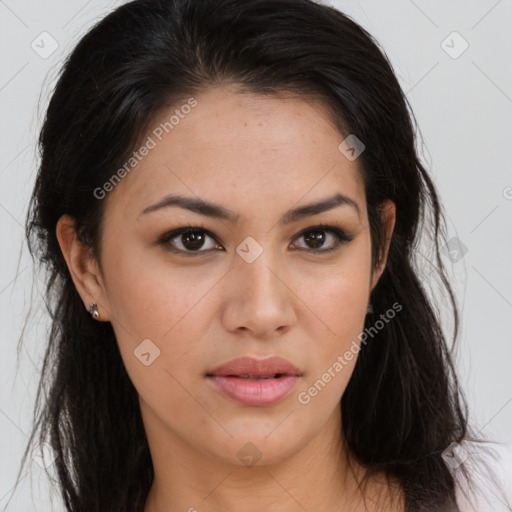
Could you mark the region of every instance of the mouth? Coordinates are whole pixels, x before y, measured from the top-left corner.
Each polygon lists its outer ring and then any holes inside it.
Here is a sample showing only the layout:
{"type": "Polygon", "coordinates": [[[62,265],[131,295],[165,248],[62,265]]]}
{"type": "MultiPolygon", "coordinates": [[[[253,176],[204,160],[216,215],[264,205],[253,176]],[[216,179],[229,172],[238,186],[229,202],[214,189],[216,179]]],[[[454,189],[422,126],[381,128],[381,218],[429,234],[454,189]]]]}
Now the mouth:
{"type": "Polygon", "coordinates": [[[283,358],[273,357],[261,360],[250,357],[244,357],[229,362],[206,374],[207,379],[213,386],[215,390],[220,392],[230,400],[249,406],[266,406],[275,404],[289,395],[302,376],[299,369],[283,358]]]}
{"type": "Polygon", "coordinates": [[[206,374],[208,376],[217,376],[236,377],[248,379],[260,379],[279,378],[283,376],[301,376],[301,371],[289,361],[283,358],[275,356],[263,359],[256,358],[248,356],[234,359],[218,367],[206,374]]]}
{"type": "Polygon", "coordinates": [[[288,374],[275,373],[270,375],[254,375],[242,374],[238,375],[234,374],[228,374],[224,375],[220,374],[207,374],[207,377],[221,376],[225,377],[238,378],[248,380],[257,380],[274,379],[282,377],[288,376],[288,374]]]}

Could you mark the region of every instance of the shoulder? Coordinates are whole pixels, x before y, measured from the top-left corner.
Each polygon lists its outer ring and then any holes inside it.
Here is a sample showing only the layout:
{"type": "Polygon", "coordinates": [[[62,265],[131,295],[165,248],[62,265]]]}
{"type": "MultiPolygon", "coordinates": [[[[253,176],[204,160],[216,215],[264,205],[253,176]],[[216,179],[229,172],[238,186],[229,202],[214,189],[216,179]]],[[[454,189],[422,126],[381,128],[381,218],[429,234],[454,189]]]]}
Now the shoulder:
{"type": "Polygon", "coordinates": [[[501,444],[489,442],[479,443],[467,441],[461,445],[459,453],[460,467],[452,467],[456,488],[457,502],[461,512],[512,512],[512,444],[501,444]],[[463,469],[468,472],[474,486],[470,486],[465,478],[463,469]]]}

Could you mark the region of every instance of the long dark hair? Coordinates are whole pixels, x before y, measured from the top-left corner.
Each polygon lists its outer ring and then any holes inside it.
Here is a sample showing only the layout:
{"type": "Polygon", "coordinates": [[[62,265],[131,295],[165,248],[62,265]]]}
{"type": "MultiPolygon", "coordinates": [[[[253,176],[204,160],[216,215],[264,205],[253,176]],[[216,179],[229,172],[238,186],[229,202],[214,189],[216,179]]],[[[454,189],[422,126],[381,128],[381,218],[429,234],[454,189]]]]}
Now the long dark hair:
{"type": "MultiPolygon", "coordinates": [[[[268,96],[284,92],[322,100],[343,137],[353,134],[366,145],[357,161],[364,180],[371,234],[373,266],[381,261],[385,239],[378,205],[389,197],[396,205],[396,222],[384,272],[371,295],[372,310],[364,325],[369,328],[396,300],[403,308],[362,350],[341,402],[344,446],[367,468],[367,478],[379,470],[400,483],[408,510],[457,510],[455,476],[441,455],[451,444],[476,439],[468,425],[467,406],[454,370],[452,349],[441,326],[440,313],[426,286],[421,270],[427,268],[444,290],[453,314],[453,345],[459,330],[458,306],[439,252],[447,231],[437,191],[418,155],[416,121],[385,54],[369,33],[336,9],[307,0],[137,0],[121,6],[94,26],[80,41],[64,65],[49,104],[39,140],[40,164],[26,223],[26,235],[32,257],[47,269],[47,305],[52,321],[36,400],[35,423],[21,466],[36,435],[54,449],[59,488],[68,512],[106,512],[141,511],[153,479],[153,469],[136,391],[124,367],[111,324],[91,320],[72,281],[56,237],[56,223],[64,213],[74,217],[81,242],[88,244],[100,260],[100,228],[105,202],[95,198],[94,190],[102,186],[136,149],[159,112],[214,85],[236,84],[243,90],[268,96]],[[418,245],[421,238],[430,242],[431,254],[424,254],[418,245]]],[[[457,471],[472,481],[463,463],[457,471]]]]}

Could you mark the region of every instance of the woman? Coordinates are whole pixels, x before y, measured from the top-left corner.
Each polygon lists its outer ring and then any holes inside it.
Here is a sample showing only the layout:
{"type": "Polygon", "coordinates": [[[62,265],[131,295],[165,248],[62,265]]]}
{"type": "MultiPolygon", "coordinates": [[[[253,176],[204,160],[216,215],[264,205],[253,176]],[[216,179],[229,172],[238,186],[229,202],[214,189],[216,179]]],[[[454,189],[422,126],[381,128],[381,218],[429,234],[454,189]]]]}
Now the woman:
{"type": "Polygon", "coordinates": [[[119,7],[85,35],[67,61],[55,89],[40,136],[41,161],[27,222],[27,237],[33,254],[48,267],[48,299],[53,321],[40,384],[50,390],[31,437],[51,443],[63,501],[68,511],[352,510],[388,511],[457,510],[459,483],[466,482],[471,495],[473,478],[484,466],[468,471],[470,461],[478,459],[466,443],[477,440],[468,425],[466,408],[437,311],[421,282],[420,271],[425,264],[416,247],[420,237],[430,237],[437,274],[453,306],[454,340],[458,330],[458,310],[438,251],[443,236],[443,217],[435,187],[416,153],[412,116],[389,62],[370,35],[338,10],[306,0],[138,0],[119,7]]]}

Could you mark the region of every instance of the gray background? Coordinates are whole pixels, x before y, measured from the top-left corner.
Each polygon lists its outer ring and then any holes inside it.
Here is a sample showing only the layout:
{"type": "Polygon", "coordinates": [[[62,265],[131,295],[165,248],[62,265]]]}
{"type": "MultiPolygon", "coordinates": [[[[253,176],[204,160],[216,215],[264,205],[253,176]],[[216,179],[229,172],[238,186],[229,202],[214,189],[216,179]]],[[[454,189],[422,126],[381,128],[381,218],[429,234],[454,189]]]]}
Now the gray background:
{"type": "MultiPolygon", "coordinates": [[[[424,160],[433,175],[445,207],[449,237],[457,237],[465,247],[464,256],[445,257],[462,307],[462,326],[457,364],[475,427],[492,439],[512,444],[512,379],[510,365],[512,354],[512,272],[510,268],[512,249],[512,174],[511,170],[512,70],[512,0],[444,1],[436,0],[374,0],[362,2],[342,1],[330,3],[353,17],[373,34],[387,53],[412,106],[423,137],[424,160]]],[[[120,3],[97,0],[35,1],[0,0],[0,102],[2,110],[0,176],[0,324],[2,356],[0,360],[0,507],[2,511],[8,502],[31,425],[32,411],[48,320],[39,298],[43,290],[40,278],[35,278],[23,239],[23,225],[37,164],[35,143],[51,88],[63,59],[81,35],[95,22],[120,3]],[[34,304],[19,367],[16,375],[16,346],[32,299],[34,304]],[[48,32],[59,46],[50,56],[51,40],[41,32],[48,32]],[[38,52],[31,47],[33,40],[38,52]]],[[[43,471],[34,462],[30,479],[25,475],[7,511],[49,510],[48,490],[43,471]]],[[[65,510],[56,497],[53,510],[65,510]]]]}

